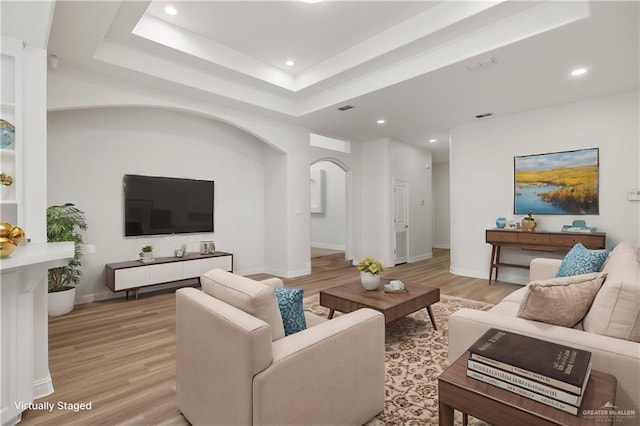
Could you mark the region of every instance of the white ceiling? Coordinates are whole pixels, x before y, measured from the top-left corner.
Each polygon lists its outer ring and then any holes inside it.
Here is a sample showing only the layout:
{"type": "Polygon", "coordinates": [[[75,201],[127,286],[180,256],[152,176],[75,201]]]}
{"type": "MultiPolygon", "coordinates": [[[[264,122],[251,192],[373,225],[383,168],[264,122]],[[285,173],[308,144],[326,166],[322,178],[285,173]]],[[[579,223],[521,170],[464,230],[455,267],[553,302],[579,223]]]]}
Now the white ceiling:
{"type": "Polygon", "coordinates": [[[177,94],[257,112],[310,128],[316,133],[358,142],[387,137],[432,149],[435,162],[448,161],[448,132],[455,125],[475,120],[475,115],[491,111],[496,117],[640,87],[639,2],[537,1],[326,1],[310,5],[299,1],[57,1],[47,50],[59,58],[60,69],[75,68],[108,75],[177,94]],[[470,72],[465,65],[492,57],[494,66],[470,72]],[[577,66],[588,67],[588,73],[578,78],[569,78],[569,72],[577,66]],[[177,16],[168,16],[163,9],[170,4],[178,10],[177,16]],[[356,108],[341,113],[336,107],[351,104],[356,108]],[[289,58],[297,62],[291,68],[284,63],[289,58]],[[383,126],[375,123],[380,117],[387,121],[383,126]]]}

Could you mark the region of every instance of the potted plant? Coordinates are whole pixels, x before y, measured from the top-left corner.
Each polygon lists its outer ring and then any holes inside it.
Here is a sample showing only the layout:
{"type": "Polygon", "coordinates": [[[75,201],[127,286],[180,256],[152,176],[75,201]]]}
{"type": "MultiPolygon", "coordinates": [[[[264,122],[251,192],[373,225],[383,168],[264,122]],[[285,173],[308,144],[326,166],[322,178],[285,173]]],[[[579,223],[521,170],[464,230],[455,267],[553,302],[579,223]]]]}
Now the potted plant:
{"type": "Polygon", "coordinates": [[[142,247],[140,254],[139,252],[140,260],[143,262],[149,262],[153,261],[153,248],[151,245],[147,245],[142,247]]]}
{"type": "Polygon", "coordinates": [[[52,242],[61,242],[70,241],[74,243],[74,257],[66,266],[49,269],[48,274],[48,313],[52,316],[62,315],[73,310],[75,299],[75,290],[80,281],[83,240],[83,236],[81,232],[87,230],[87,224],[84,212],[80,210],[72,203],[47,207],[47,241],[52,242]]]}
{"type": "Polygon", "coordinates": [[[367,257],[362,259],[358,265],[358,269],[361,271],[360,276],[362,285],[368,290],[374,290],[378,288],[380,280],[380,273],[384,271],[382,263],[378,261],[371,257],[367,257]]]}

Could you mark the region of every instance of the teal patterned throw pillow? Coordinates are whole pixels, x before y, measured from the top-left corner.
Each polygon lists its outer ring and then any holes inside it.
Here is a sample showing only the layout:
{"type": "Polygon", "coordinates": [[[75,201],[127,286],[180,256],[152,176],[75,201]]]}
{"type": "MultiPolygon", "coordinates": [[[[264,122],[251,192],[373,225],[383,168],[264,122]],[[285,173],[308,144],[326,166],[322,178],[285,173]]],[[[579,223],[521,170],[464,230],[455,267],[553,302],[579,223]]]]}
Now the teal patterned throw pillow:
{"type": "Polygon", "coordinates": [[[577,243],[565,256],[557,273],[556,277],[562,277],[586,274],[595,272],[599,272],[602,266],[609,254],[608,250],[590,250],[583,246],[582,243],[577,243]]]}
{"type": "Polygon", "coordinates": [[[303,289],[295,289],[278,287],[274,287],[274,291],[279,304],[285,332],[285,336],[293,334],[306,329],[307,328],[303,308],[303,289]]]}

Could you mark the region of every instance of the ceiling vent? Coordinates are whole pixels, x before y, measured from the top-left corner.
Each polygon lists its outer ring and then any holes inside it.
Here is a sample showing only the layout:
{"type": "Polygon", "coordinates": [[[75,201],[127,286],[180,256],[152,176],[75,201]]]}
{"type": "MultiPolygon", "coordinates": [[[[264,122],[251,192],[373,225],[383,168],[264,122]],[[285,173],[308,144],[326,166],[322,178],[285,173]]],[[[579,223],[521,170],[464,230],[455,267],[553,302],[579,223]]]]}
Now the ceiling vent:
{"type": "Polygon", "coordinates": [[[339,106],[338,110],[343,111],[350,110],[348,109],[352,109],[355,108],[351,105],[345,105],[340,107],[339,106]]]}
{"type": "Polygon", "coordinates": [[[496,62],[495,58],[491,57],[487,57],[467,64],[466,67],[469,71],[477,71],[488,68],[496,64],[496,62]]]}
{"type": "Polygon", "coordinates": [[[482,114],[479,114],[475,116],[476,118],[481,119],[479,118],[484,118],[489,117],[493,115],[492,113],[486,113],[482,114]]]}

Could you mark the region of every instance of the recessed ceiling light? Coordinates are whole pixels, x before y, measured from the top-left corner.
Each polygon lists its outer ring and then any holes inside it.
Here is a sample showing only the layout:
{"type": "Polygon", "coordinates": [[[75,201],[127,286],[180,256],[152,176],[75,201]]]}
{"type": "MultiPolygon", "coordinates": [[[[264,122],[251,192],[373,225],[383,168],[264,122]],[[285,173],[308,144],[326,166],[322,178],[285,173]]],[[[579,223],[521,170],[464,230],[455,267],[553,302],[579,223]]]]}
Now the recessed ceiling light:
{"type": "Polygon", "coordinates": [[[377,122],[377,124],[385,124],[386,122],[387,121],[383,119],[379,119],[375,122],[377,122]]]}
{"type": "Polygon", "coordinates": [[[292,60],[290,59],[285,62],[286,65],[291,67],[295,65],[295,62],[292,60]]]}
{"type": "Polygon", "coordinates": [[[586,68],[579,68],[577,69],[576,69],[571,72],[571,76],[575,76],[574,77],[582,75],[588,72],[586,68]]]}
{"type": "Polygon", "coordinates": [[[429,141],[430,143],[434,143],[438,141],[435,139],[430,139],[429,141]]]}
{"type": "Polygon", "coordinates": [[[303,2],[309,4],[313,4],[321,2],[323,0],[300,0],[303,2]]]}
{"type": "Polygon", "coordinates": [[[172,6],[166,6],[164,10],[166,14],[173,16],[177,15],[177,13],[178,13],[176,8],[172,6]]]}

